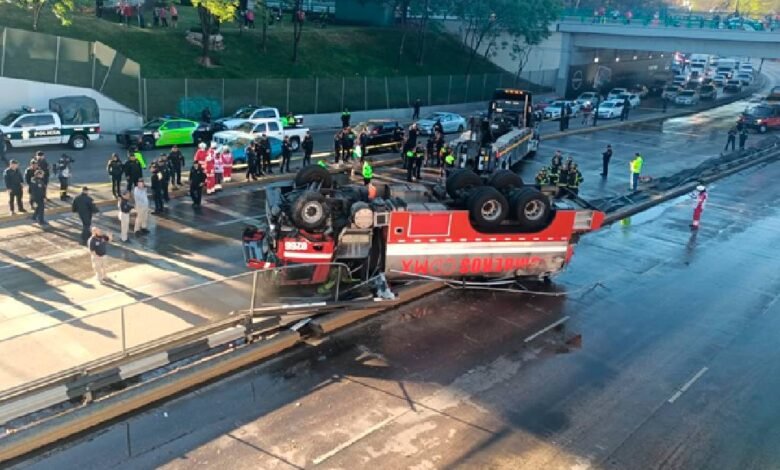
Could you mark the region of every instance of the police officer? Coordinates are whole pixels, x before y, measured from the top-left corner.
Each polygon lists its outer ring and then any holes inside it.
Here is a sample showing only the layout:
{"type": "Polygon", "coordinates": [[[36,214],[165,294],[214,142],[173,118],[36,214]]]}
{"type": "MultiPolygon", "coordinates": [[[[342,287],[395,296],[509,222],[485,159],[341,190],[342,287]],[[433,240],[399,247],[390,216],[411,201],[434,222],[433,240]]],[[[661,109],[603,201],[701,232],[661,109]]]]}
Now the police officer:
{"type": "Polygon", "coordinates": [[[178,186],[182,186],[181,175],[185,164],[185,160],[183,155],[176,145],[174,145],[168,155],[168,159],[170,164],[171,174],[171,180],[173,184],[173,189],[178,189],[178,186]]]}
{"type": "Polygon", "coordinates": [[[566,187],[571,195],[577,196],[578,194],[580,185],[584,180],[583,176],[576,163],[572,162],[568,170],[568,179],[566,187]]]}
{"type": "Polygon", "coordinates": [[[443,134],[444,132],[443,126],[441,123],[440,119],[437,119],[433,126],[433,130],[434,132],[443,134]]]}
{"type": "Polygon", "coordinates": [[[613,152],[610,144],[608,144],[606,150],[602,154],[602,171],[601,176],[605,178],[608,176],[609,164],[612,157],[613,152]]]}
{"type": "Polygon", "coordinates": [[[8,167],[4,172],[4,181],[5,187],[9,195],[9,204],[11,215],[15,215],[14,200],[16,200],[16,206],[21,214],[26,212],[23,206],[22,200],[23,192],[23,177],[18,167],[18,162],[15,160],[11,160],[8,167]]]}
{"type": "Polygon", "coordinates": [[[44,182],[44,172],[40,169],[36,169],[33,177],[30,183],[29,188],[32,203],[34,210],[33,216],[32,218],[34,222],[44,226],[49,224],[44,219],[44,209],[46,190],[46,186],[44,182]]]}
{"type": "Polygon", "coordinates": [[[338,164],[341,158],[342,148],[342,130],[339,130],[334,136],[334,151],[335,161],[334,163],[338,164]]]}
{"type": "Polygon", "coordinates": [[[283,139],[281,152],[282,156],[282,160],[280,170],[281,173],[290,172],[290,162],[292,154],[289,138],[286,135],[283,139]]]}
{"type": "Polygon", "coordinates": [[[346,128],[350,126],[351,115],[348,109],[346,108],[345,108],[341,115],[341,118],[342,128],[346,128]]]}
{"type": "Polygon", "coordinates": [[[745,145],[748,138],[748,132],[746,127],[744,127],[740,130],[739,135],[739,150],[743,150],[745,149],[745,145]]]}
{"type": "Polygon", "coordinates": [[[350,127],[346,127],[342,133],[341,148],[342,146],[342,161],[347,162],[351,157],[354,149],[355,141],[355,136],[350,127]]]}
{"type": "Polygon", "coordinates": [[[735,150],[737,131],[736,127],[732,127],[728,132],[727,142],[724,148],[724,151],[728,150],[729,145],[731,145],[731,148],[732,152],[735,150]]]}
{"type": "Polygon", "coordinates": [[[1,129],[0,132],[0,161],[5,162],[3,163],[8,163],[7,159],[6,158],[6,143],[4,134],[1,129]]]}
{"type": "Polygon", "coordinates": [[[38,169],[42,171],[42,176],[41,180],[44,185],[44,200],[49,201],[47,194],[47,190],[49,182],[50,176],[50,170],[48,162],[43,151],[37,151],[35,158],[38,165],[38,169]]]}
{"type": "Polygon", "coordinates": [[[91,233],[91,224],[93,215],[98,213],[99,211],[93,200],[89,194],[89,189],[85,186],[80,194],[74,198],[72,205],[72,211],[78,215],[82,223],[81,240],[81,245],[86,245],[91,233]]]}
{"type": "Polygon", "coordinates": [[[308,130],[302,142],[301,146],[303,150],[304,155],[303,157],[302,166],[306,166],[311,164],[311,158],[313,151],[313,145],[314,147],[313,139],[310,133],[309,134],[308,130]]]}
{"type": "Polygon", "coordinates": [[[163,175],[157,163],[153,163],[151,167],[151,186],[154,204],[156,205],[153,214],[159,214],[163,213],[164,209],[163,180],[163,175]]]}
{"type": "Polygon", "coordinates": [[[360,146],[361,154],[360,152],[361,158],[361,164],[363,160],[367,155],[367,150],[369,138],[366,130],[364,128],[361,132],[358,138],[358,145],[360,146]]]}
{"type": "Polygon", "coordinates": [[[267,173],[269,174],[273,174],[272,168],[271,157],[271,145],[269,140],[266,134],[262,134],[259,144],[260,151],[260,155],[262,160],[262,168],[261,170],[263,174],[267,173]]]}
{"type": "Polygon", "coordinates": [[[421,143],[416,146],[414,157],[414,176],[418,182],[421,178],[421,171],[425,157],[425,149],[421,143]]]}
{"type": "Polygon", "coordinates": [[[198,209],[201,205],[202,195],[206,180],[206,175],[199,162],[195,161],[190,171],[189,178],[190,192],[190,196],[193,202],[192,207],[198,209]]]}
{"type": "Polygon", "coordinates": [[[142,167],[135,154],[130,152],[128,160],[124,164],[123,172],[127,180],[127,191],[133,191],[138,181],[142,179],[143,175],[142,167]]]}
{"type": "Polygon", "coordinates": [[[426,143],[427,165],[433,167],[438,160],[439,154],[435,152],[434,147],[434,139],[432,135],[427,139],[426,143]]]}
{"type": "Polygon", "coordinates": [[[169,202],[169,189],[171,178],[172,172],[169,161],[166,154],[161,154],[158,163],[158,169],[162,176],[162,194],[164,202],[169,202]]]}
{"type": "Polygon", "coordinates": [[[407,181],[412,183],[413,172],[414,174],[414,168],[415,150],[413,147],[412,149],[406,150],[404,156],[404,167],[407,172],[407,181]]]}
{"type": "Polygon", "coordinates": [[[248,181],[250,178],[256,181],[257,179],[258,167],[258,163],[259,163],[256,151],[256,142],[250,142],[247,146],[245,150],[246,161],[247,165],[246,170],[246,180],[248,181]]]}
{"type": "Polygon", "coordinates": [[[53,167],[54,170],[57,175],[60,185],[60,200],[65,201],[69,200],[70,198],[67,193],[71,176],[71,164],[75,161],[66,154],[62,154],[59,160],[53,167]]]}
{"type": "Polygon", "coordinates": [[[30,188],[33,182],[35,176],[35,172],[38,171],[38,166],[37,161],[34,157],[30,162],[29,166],[25,169],[24,176],[24,180],[28,187],[28,191],[29,203],[32,209],[33,207],[33,201],[32,194],[30,188]]]}
{"type": "Polygon", "coordinates": [[[447,144],[442,149],[443,158],[443,162],[446,169],[451,170],[455,165],[456,159],[452,150],[447,144]]]}
{"type": "Polygon", "coordinates": [[[121,197],[121,179],[124,171],[123,164],[116,153],[113,152],[107,164],[107,172],[111,179],[112,189],[112,194],[117,199],[121,197]]]}
{"type": "Polygon", "coordinates": [[[364,182],[364,185],[368,186],[370,184],[373,177],[373,168],[371,164],[372,160],[369,158],[365,158],[362,167],[362,174],[364,182]]]}

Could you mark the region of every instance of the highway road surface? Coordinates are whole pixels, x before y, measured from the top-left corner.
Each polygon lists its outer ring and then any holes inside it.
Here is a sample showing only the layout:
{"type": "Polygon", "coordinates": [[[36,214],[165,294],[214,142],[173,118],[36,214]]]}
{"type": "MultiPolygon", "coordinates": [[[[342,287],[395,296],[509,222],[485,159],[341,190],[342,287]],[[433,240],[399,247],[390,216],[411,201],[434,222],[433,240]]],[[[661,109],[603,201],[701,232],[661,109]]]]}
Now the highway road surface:
{"type": "Polygon", "coordinates": [[[753,168],[712,185],[700,232],[688,229],[693,205],[686,195],[583,238],[571,267],[550,289],[528,286],[541,294],[447,291],[417,302],[330,339],[173,400],[17,466],[24,469],[78,468],[229,468],[233,469],[370,468],[377,470],[455,468],[526,469],[772,469],[780,466],[780,405],[776,399],[780,380],[780,348],[776,345],[780,319],[780,255],[775,248],[780,241],[779,164],[753,168]]]}

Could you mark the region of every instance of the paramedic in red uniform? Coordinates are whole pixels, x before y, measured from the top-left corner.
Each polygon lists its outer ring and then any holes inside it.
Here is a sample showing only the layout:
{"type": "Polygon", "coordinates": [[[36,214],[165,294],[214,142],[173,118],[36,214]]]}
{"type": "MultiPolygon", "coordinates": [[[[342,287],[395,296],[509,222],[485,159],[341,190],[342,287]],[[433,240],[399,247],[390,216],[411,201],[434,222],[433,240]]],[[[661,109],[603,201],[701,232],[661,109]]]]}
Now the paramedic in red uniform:
{"type": "Polygon", "coordinates": [[[231,150],[229,146],[224,146],[222,156],[224,176],[224,182],[230,182],[232,179],[233,159],[231,150]]]}
{"type": "Polygon", "coordinates": [[[700,185],[696,187],[696,192],[691,196],[696,200],[694,208],[693,219],[691,224],[691,228],[695,230],[699,228],[700,221],[704,206],[705,206],[708,196],[705,185],[700,185]]]}
{"type": "Polygon", "coordinates": [[[201,142],[198,146],[198,150],[194,154],[193,160],[200,163],[201,168],[205,167],[205,163],[207,155],[207,148],[205,143],[201,142]]]}
{"type": "Polygon", "coordinates": [[[205,164],[206,182],[206,194],[213,194],[215,191],[216,180],[215,165],[215,156],[217,152],[216,149],[216,143],[212,142],[211,147],[207,153],[205,164]]]}

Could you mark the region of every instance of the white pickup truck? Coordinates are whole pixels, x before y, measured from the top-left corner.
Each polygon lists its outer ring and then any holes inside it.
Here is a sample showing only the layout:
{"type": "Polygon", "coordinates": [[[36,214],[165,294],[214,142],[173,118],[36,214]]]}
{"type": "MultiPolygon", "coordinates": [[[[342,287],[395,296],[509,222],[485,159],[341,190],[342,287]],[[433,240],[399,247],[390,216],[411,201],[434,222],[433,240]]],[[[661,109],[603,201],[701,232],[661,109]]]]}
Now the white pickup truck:
{"type": "Polygon", "coordinates": [[[285,128],[279,119],[256,119],[252,120],[245,120],[242,124],[231,130],[221,131],[214,134],[212,140],[220,145],[227,145],[233,147],[235,142],[239,140],[244,141],[250,141],[264,135],[282,140],[285,136],[289,138],[290,146],[293,151],[297,151],[300,147],[302,141],[309,129],[296,127],[292,128],[285,128]]]}
{"type": "Polygon", "coordinates": [[[268,107],[259,107],[251,105],[240,108],[231,116],[219,119],[215,121],[217,130],[229,130],[234,129],[248,120],[265,119],[276,119],[282,122],[285,128],[302,126],[303,122],[303,115],[294,115],[291,120],[288,117],[280,115],[278,108],[268,107]]]}
{"type": "Polygon", "coordinates": [[[5,142],[0,142],[0,145],[16,148],[66,144],[77,150],[85,149],[89,141],[99,140],[100,134],[99,112],[97,104],[92,98],[84,96],[70,96],[49,100],[49,110],[38,110],[27,107],[12,111],[0,119],[0,129],[3,133],[5,142]]]}

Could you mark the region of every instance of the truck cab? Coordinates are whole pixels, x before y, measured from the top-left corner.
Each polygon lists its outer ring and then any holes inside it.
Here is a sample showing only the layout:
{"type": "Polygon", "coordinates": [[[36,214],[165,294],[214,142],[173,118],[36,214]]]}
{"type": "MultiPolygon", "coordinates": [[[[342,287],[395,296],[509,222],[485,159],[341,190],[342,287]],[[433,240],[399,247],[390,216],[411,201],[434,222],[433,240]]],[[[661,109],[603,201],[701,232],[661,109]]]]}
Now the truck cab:
{"type": "Polygon", "coordinates": [[[290,146],[293,151],[297,151],[300,147],[302,141],[309,129],[305,128],[285,128],[280,120],[275,118],[259,118],[261,119],[246,120],[232,130],[221,131],[214,134],[213,138],[218,144],[229,145],[234,141],[241,138],[250,140],[261,137],[264,134],[269,137],[283,140],[285,136],[289,138],[290,146]]]}
{"type": "Polygon", "coordinates": [[[270,119],[280,120],[285,128],[301,126],[303,123],[303,115],[294,115],[291,121],[286,116],[282,116],[277,108],[269,107],[259,107],[250,105],[238,109],[233,115],[224,118],[218,119],[215,123],[217,130],[229,130],[234,129],[249,120],[270,119]]]}

